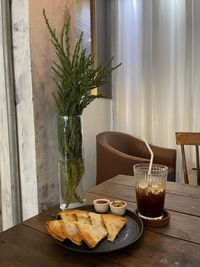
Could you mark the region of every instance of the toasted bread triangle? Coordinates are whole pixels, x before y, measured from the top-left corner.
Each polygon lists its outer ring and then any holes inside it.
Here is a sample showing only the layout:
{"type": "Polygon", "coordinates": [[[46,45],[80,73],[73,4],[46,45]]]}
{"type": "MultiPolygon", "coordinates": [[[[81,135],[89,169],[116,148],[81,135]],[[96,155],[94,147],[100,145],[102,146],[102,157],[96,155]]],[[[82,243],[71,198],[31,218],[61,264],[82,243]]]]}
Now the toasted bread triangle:
{"type": "Polygon", "coordinates": [[[69,211],[62,212],[61,217],[62,217],[61,224],[61,228],[64,234],[73,242],[78,245],[81,245],[82,239],[80,235],[76,226],[77,218],[75,213],[74,215],[74,211],[68,210],[69,211]]]}
{"type": "Polygon", "coordinates": [[[48,221],[47,224],[47,229],[50,235],[60,241],[64,241],[66,238],[67,240],[67,238],[63,232],[61,226],[61,221],[59,220],[56,220],[52,221],[48,221]]]}
{"type": "Polygon", "coordinates": [[[80,234],[76,225],[77,221],[72,221],[63,219],[62,221],[61,219],[61,228],[64,234],[74,243],[80,246],[82,242],[82,238],[80,234]]]}
{"type": "Polygon", "coordinates": [[[94,212],[90,212],[89,215],[90,216],[92,225],[93,225],[97,227],[98,227],[100,226],[105,228],[106,230],[104,223],[102,219],[102,214],[99,214],[94,212]]]}
{"type": "Polygon", "coordinates": [[[65,210],[60,212],[59,214],[62,219],[61,221],[62,221],[61,225],[62,230],[67,237],[74,243],[78,245],[81,245],[83,240],[80,234],[76,225],[77,221],[81,221],[89,223],[90,221],[89,212],[87,211],[79,210],[73,209],[75,210],[65,210]]]}
{"type": "Polygon", "coordinates": [[[91,222],[89,214],[89,211],[73,209],[71,210],[64,210],[57,214],[59,215],[61,219],[73,221],[80,221],[88,223],[92,223],[91,222]]]}
{"type": "Polygon", "coordinates": [[[102,214],[102,218],[108,232],[108,239],[109,241],[113,241],[124,226],[125,226],[126,222],[126,218],[124,218],[124,217],[112,214],[102,214]]]}
{"type": "Polygon", "coordinates": [[[95,225],[85,224],[87,223],[78,222],[77,225],[77,227],[83,239],[90,248],[94,248],[101,240],[107,236],[107,231],[101,227],[96,227],[95,225]]]}
{"type": "Polygon", "coordinates": [[[90,212],[81,210],[75,214],[78,221],[81,222],[87,223],[91,224],[91,219],[89,215],[89,213],[90,212]]]}
{"type": "Polygon", "coordinates": [[[90,212],[81,210],[67,210],[59,213],[61,220],[47,221],[47,227],[48,231],[52,236],[58,240],[63,241],[67,238],[71,240],[74,243],[81,246],[83,239],[90,248],[94,248],[101,240],[107,236],[109,241],[113,241],[119,233],[126,223],[126,218],[117,215],[109,214],[98,214],[94,212],[90,212]]]}
{"type": "Polygon", "coordinates": [[[85,213],[85,214],[89,212],[87,211],[75,209],[70,209],[68,210],[63,210],[58,213],[58,214],[62,219],[63,217],[64,216],[73,214],[76,215],[78,213],[85,213]]]}

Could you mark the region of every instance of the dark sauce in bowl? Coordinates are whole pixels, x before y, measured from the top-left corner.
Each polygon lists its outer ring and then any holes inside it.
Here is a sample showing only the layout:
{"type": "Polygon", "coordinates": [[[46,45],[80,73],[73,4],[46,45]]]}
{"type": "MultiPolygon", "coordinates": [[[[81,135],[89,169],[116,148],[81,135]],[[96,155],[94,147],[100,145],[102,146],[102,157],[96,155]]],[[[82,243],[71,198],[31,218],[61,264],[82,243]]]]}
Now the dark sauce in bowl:
{"type": "Polygon", "coordinates": [[[97,200],[96,203],[99,204],[107,204],[109,202],[105,200],[97,200]]]}

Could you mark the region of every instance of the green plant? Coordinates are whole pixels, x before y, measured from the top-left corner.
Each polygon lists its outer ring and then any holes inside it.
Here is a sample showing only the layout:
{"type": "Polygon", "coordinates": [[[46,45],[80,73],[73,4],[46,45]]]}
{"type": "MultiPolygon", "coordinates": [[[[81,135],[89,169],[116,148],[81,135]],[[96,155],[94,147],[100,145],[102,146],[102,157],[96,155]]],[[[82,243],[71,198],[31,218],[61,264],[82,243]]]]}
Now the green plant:
{"type": "Polygon", "coordinates": [[[79,184],[84,173],[84,164],[82,154],[82,137],[81,124],[81,120],[80,116],[58,116],[58,140],[59,150],[62,160],[59,161],[62,166],[62,172],[60,173],[64,188],[63,189],[62,195],[65,200],[67,208],[71,202],[77,200],[78,202],[82,202],[81,198],[78,194],[76,190],[79,184]]]}
{"type": "Polygon", "coordinates": [[[51,41],[55,50],[57,57],[57,61],[53,61],[52,69],[57,76],[55,80],[58,88],[57,92],[53,94],[55,99],[58,115],[58,136],[59,150],[64,165],[63,168],[63,174],[65,182],[65,187],[63,190],[65,196],[67,207],[74,198],[80,201],[80,198],[77,194],[76,189],[84,172],[84,167],[82,155],[82,134],[81,129],[80,116],[85,108],[96,98],[101,97],[101,94],[93,95],[91,94],[91,90],[101,86],[108,82],[113,70],[120,66],[120,64],[114,67],[111,66],[113,59],[112,57],[107,64],[98,66],[97,68],[93,68],[94,62],[94,56],[90,54],[87,54],[86,49],[82,48],[83,36],[83,31],[80,35],[73,50],[70,44],[70,17],[67,18],[62,28],[60,36],[57,36],[56,31],[50,25],[44,9],[43,10],[43,15],[51,37],[51,41]]]}
{"type": "Polygon", "coordinates": [[[68,116],[77,115],[81,115],[84,109],[96,98],[101,97],[101,94],[93,95],[91,94],[91,90],[95,88],[103,85],[108,82],[108,79],[111,75],[112,71],[122,64],[119,64],[113,68],[111,65],[113,58],[104,66],[100,65],[96,68],[93,68],[94,62],[94,56],[90,54],[87,54],[86,49],[82,49],[83,36],[83,32],[81,33],[75,46],[74,51],[70,45],[70,17],[68,17],[63,27],[59,38],[56,34],[56,30],[51,27],[48,20],[44,9],[43,11],[43,15],[51,37],[51,41],[55,49],[56,54],[59,62],[53,62],[52,68],[55,73],[60,80],[56,80],[58,91],[54,95],[59,115],[68,116]]]}

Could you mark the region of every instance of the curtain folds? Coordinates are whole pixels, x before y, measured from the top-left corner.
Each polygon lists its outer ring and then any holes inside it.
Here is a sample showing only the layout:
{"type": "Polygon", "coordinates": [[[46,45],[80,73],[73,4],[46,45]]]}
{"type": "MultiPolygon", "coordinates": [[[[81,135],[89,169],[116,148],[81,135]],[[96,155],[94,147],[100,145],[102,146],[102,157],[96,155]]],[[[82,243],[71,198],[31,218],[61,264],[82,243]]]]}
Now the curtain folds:
{"type": "MultiPolygon", "coordinates": [[[[116,16],[113,22],[113,27],[114,31],[113,40],[114,53],[116,62],[122,62],[122,66],[120,70],[115,73],[113,79],[114,89],[113,108],[114,130],[130,133],[140,138],[145,138],[151,143],[162,146],[169,147],[176,147],[175,142],[175,131],[200,131],[200,121],[198,117],[200,113],[200,77],[199,73],[200,57],[200,31],[198,27],[200,23],[200,1],[196,0],[191,1],[183,0],[118,0],[113,2],[116,16]]],[[[177,170],[180,171],[180,161],[178,156],[177,170]]]]}

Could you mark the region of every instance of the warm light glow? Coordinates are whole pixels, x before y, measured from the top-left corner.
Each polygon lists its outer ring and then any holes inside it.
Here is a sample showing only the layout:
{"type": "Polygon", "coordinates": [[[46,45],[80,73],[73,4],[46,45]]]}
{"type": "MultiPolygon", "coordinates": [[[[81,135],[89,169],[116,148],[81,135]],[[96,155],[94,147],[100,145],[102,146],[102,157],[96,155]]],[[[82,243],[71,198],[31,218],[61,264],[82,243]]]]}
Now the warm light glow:
{"type": "Polygon", "coordinates": [[[97,88],[95,88],[91,91],[91,95],[97,95],[97,88]]]}

